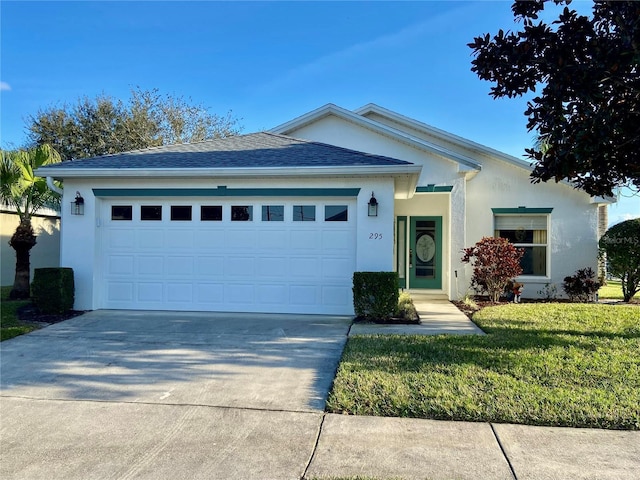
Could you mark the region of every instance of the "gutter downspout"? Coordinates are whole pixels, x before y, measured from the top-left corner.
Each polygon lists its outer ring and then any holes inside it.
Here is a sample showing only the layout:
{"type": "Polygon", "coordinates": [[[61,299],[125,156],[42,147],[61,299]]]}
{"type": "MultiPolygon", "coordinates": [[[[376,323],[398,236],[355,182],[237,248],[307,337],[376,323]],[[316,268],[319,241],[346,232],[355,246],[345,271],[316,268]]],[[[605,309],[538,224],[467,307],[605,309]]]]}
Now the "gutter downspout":
{"type": "Polygon", "coordinates": [[[47,186],[54,192],[61,196],[63,195],[63,190],[56,186],[53,182],[53,178],[47,175],[46,180],[47,186]]]}

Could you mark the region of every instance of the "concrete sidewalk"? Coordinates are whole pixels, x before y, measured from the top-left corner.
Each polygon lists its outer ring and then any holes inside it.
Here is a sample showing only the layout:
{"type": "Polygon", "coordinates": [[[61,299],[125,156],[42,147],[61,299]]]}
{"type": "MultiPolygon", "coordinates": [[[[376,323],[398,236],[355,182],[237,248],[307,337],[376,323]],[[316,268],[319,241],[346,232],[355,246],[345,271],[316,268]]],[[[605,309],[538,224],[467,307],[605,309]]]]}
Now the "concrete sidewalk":
{"type": "Polygon", "coordinates": [[[412,294],[414,304],[421,320],[421,324],[402,325],[358,323],[353,325],[350,331],[350,335],[384,334],[409,335],[426,335],[449,334],[463,335],[474,334],[484,335],[485,333],[454,305],[449,300],[412,294]]]}
{"type": "Polygon", "coordinates": [[[640,470],[640,432],[548,427],[393,418],[336,415],[328,414],[324,419],[318,444],[305,478],[328,478],[358,476],[377,479],[435,480],[456,479],[466,480],[491,479],[544,480],[551,479],[595,479],[638,480],[640,470]]]}
{"type": "MultiPolygon", "coordinates": [[[[303,480],[362,476],[377,479],[621,479],[637,479],[640,468],[640,432],[545,427],[325,414],[324,405],[351,320],[339,317],[185,313],[96,311],[1,344],[0,478],[33,480],[144,479],[303,480]]],[[[400,333],[456,333],[475,333],[474,326],[448,302],[417,302],[424,325],[406,326],[400,333]]],[[[378,334],[390,333],[396,327],[376,325],[378,334]]]]}

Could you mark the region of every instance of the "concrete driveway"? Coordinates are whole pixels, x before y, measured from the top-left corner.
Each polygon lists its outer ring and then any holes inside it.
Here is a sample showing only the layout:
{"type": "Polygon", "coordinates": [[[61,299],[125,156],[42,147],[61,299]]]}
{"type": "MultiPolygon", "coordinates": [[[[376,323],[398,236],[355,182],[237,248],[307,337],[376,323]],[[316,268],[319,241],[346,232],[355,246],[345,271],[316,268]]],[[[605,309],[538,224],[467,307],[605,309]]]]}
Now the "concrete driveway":
{"type": "Polygon", "coordinates": [[[2,343],[1,350],[1,441],[0,478],[49,479],[141,478],[158,479],[238,478],[301,478],[309,464],[323,417],[322,410],[348,333],[350,317],[159,312],[97,311],[2,343]]]}

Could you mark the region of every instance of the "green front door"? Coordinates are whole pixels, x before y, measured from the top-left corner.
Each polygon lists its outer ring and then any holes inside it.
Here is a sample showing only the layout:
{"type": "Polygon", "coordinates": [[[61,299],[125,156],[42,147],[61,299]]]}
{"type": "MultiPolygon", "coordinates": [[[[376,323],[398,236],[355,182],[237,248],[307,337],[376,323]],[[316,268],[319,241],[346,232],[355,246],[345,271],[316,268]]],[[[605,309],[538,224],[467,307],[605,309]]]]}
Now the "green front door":
{"type": "Polygon", "coordinates": [[[410,231],[409,246],[410,250],[409,281],[409,288],[442,289],[442,217],[410,217],[410,231]]]}

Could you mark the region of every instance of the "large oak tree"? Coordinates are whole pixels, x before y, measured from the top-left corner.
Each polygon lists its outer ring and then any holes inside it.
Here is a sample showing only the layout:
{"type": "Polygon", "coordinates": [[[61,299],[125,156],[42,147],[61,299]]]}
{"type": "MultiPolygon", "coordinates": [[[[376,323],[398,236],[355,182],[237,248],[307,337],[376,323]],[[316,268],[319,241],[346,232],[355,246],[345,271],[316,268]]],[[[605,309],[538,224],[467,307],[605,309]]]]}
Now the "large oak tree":
{"type": "Polygon", "coordinates": [[[240,132],[239,120],[229,112],[222,116],[212,113],[206,108],[182,97],[161,94],[156,90],[147,91],[138,88],[131,91],[131,97],[126,101],[118,100],[106,95],[100,95],[93,99],[86,97],[78,99],[76,103],[42,109],[28,119],[29,139],[32,145],[51,144],[60,154],[63,161],[109,154],[150,147],[179,143],[189,143],[234,135],[240,132]]]}
{"type": "Polygon", "coordinates": [[[500,31],[494,35],[487,34],[475,38],[469,46],[473,51],[472,71],[482,79],[494,83],[489,94],[495,98],[520,96],[532,92],[540,92],[527,103],[528,129],[536,132],[539,140],[536,146],[525,150],[534,166],[531,176],[533,182],[567,180],[593,196],[612,195],[614,189],[621,186],[640,187],[640,2],[630,1],[594,2],[591,17],[580,15],[570,7],[570,0],[514,1],[512,8],[515,19],[523,25],[519,31],[500,31]],[[549,24],[539,20],[539,14],[551,4],[561,5],[558,18],[549,24]]]}

